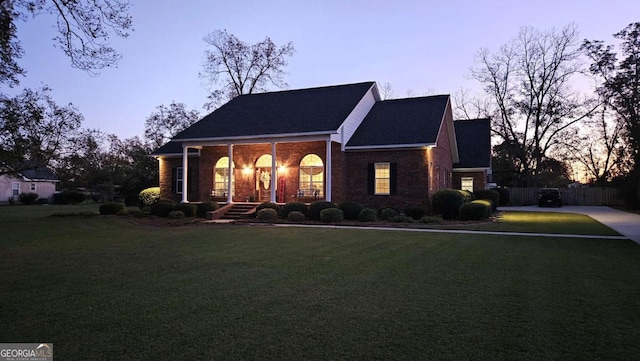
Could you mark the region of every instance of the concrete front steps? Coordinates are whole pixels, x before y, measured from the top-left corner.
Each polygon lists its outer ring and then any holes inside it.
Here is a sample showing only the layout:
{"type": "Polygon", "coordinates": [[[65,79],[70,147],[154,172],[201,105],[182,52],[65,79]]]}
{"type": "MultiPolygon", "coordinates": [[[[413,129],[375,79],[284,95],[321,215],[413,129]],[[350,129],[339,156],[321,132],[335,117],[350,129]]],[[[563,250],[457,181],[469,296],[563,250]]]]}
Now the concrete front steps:
{"type": "Polygon", "coordinates": [[[259,203],[232,203],[223,206],[216,211],[208,212],[207,219],[226,219],[231,220],[249,217],[255,212],[255,209],[259,203]]]}

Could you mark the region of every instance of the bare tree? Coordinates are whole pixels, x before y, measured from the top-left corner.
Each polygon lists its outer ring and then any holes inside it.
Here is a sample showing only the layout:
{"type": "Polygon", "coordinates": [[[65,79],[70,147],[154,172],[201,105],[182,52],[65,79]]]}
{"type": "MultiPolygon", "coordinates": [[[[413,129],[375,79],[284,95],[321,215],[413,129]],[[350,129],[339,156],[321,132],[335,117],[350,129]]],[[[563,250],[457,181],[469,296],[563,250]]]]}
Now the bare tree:
{"type": "Polygon", "coordinates": [[[262,41],[252,45],[247,44],[225,30],[216,30],[207,35],[203,40],[213,48],[205,51],[205,60],[203,66],[203,70],[199,75],[208,82],[209,86],[213,88],[212,92],[208,97],[209,101],[204,106],[208,109],[214,108],[222,103],[239,95],[257,92],[266,91],[269,84],[282,88],[288,85],[283,79],[284,69],[288,63],[286,58],[292,56],[295,50],[292,42],[277,47],[268,36],[262,41]]]}
{"type": "Polygon", "coordinates": [[[76,0],[72,1],[58,0],[1,0],[0,5],[0,83],[6,82],[11,86],[19,84],[17,75],[24,75],[24,70],[18,65],[17,60],[24,54],[17,36],[15,21],[19,19],[24,21],[42,14],[54,15],[59,33],[53,38],[57,46],[70,58],[73,67],[87,71],[90,75],[97,75],[102,68],[116,65],[122,56],[109,44],[110,35],[114,34],[120,37],[126,38],[132,25],[132,20],[129,14],[129,2],[121,0],[76,0]]]}
{"type": "Polygon", "coordinates": [[[393,98],[394,94],[393,88],[390,82],[385,82],[379,89],[382,100],[386,100],[391,99],[393,98]]]}
{"type": "Polygon", "coordinates": [[[167,107],[163,105],[156,107],[157,111],[153,112],[145,121],[145,137],[151,144],[152,148],[157,148],[163,145],[171,139],[176,134],[198,121],[199,117],[199,113],[195,110],[187,110],[184,103],[177,103],[174,101],[167,107]]]}
{"type": "Polygon", "coordinates": [[[516,170],[522,174],[525,185],[530,186],[535,185],[537,176],[543,171],[544,161],[550,151],[561,145],[566,132],[573,126],[590,115],[596,106],[588,100],[577,95],[570,87],[573,77],[582,73],[582,66],[579,60],[578,32],[575,26],[570,25],[559,31],[553,30],[545,32],[526,27],[521,29],[517,37],[494,53],[486,49],[481,49],[477,55],[479,66],[471,70],[471,76],[482,84],[485,92],[492,100],[491,112],[493,121],[492,128],[493,133],[516,150],[511,156],[519,158],[520,169],[516,170]]]}

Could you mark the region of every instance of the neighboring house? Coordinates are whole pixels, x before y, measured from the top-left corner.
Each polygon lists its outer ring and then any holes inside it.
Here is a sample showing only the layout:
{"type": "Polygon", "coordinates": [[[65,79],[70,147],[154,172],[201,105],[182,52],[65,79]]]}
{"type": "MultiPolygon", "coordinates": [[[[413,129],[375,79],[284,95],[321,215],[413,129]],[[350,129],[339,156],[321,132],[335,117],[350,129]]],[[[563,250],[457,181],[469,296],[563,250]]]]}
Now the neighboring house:
{"type": "Polygon", "coordinates": [[[56,184],[59,183],[59,179],[53,171],[45,166],[37,169],[26,170],[14,175],[0,175],[0,201],[6,201],[10,199],[17,200],[21,193],[36,193],[42,199],[48,199],[53,196],[56,190],[56,184]]]}
{"type": "Polygon", "coordinates": [[[492,172],[491,163],[491,146],[490,119],[475,119],[473,120],[459,120],[454,122],[456,135],[459,146],[459,162],[454,164],[453,173],[453,188],[473,191],[487,188],[488,183],[491,181],[492,172]]]}
{"type": "Polygon", "coordinates": [[[151,153],[159,159],[161,198],[184,202],[214,200],[224,202],[265,201],[278,202],[326,200],[335,202],[356,201],[370,207],[391,206],[401,208],[411,204],[426,204],[436,190],[453,187],[454,164],[461,163],[449,96],[443,95],[381,101],[376,82],[351,84],[245,95],[238,96],[177,135],[168,143],[151,153]]]}

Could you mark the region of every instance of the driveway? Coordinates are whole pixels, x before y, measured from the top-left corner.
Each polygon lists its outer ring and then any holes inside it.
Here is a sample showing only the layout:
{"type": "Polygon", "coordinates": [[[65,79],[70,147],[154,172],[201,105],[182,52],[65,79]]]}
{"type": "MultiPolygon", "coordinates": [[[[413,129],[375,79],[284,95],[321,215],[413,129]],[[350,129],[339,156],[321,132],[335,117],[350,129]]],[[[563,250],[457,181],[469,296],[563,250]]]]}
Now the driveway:
{"type": "Polygon", "coordinates": [[[499,210],[506,211],[528,211],[551,212],[555,212],[574,213],[587,215],[601,223],[613,229],[628,238],[639,244],[640,244],[640,215],[626,212],[604,206],[563,206],[559,208],[554,208],[531,206],[506,206],[504,207],[499,207],[499,210]]]}

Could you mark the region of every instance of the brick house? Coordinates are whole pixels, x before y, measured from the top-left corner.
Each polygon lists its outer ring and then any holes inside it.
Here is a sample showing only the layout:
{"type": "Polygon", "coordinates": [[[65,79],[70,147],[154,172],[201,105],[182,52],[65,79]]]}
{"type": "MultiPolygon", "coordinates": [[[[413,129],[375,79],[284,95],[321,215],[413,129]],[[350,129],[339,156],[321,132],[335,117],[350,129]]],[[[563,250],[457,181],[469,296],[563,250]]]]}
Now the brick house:
{"type": "Polygon", "coordinates": [[[168,143],[151,153],[159,159],[161,198],[185,202],[213,200],[224,202],[268,201],[283,203],[294,201],[310,202],[321,199],[336,202],[348,200],[359,202],[370,207],[391,206],[401,208],[409,204],[426,204],[436,190],[453,186],[454,164],[461,163],[449,95],[443,95],[382,101],[375,81],[352,84],[244,95],[235,98],[177,135],[168,143]]]}

